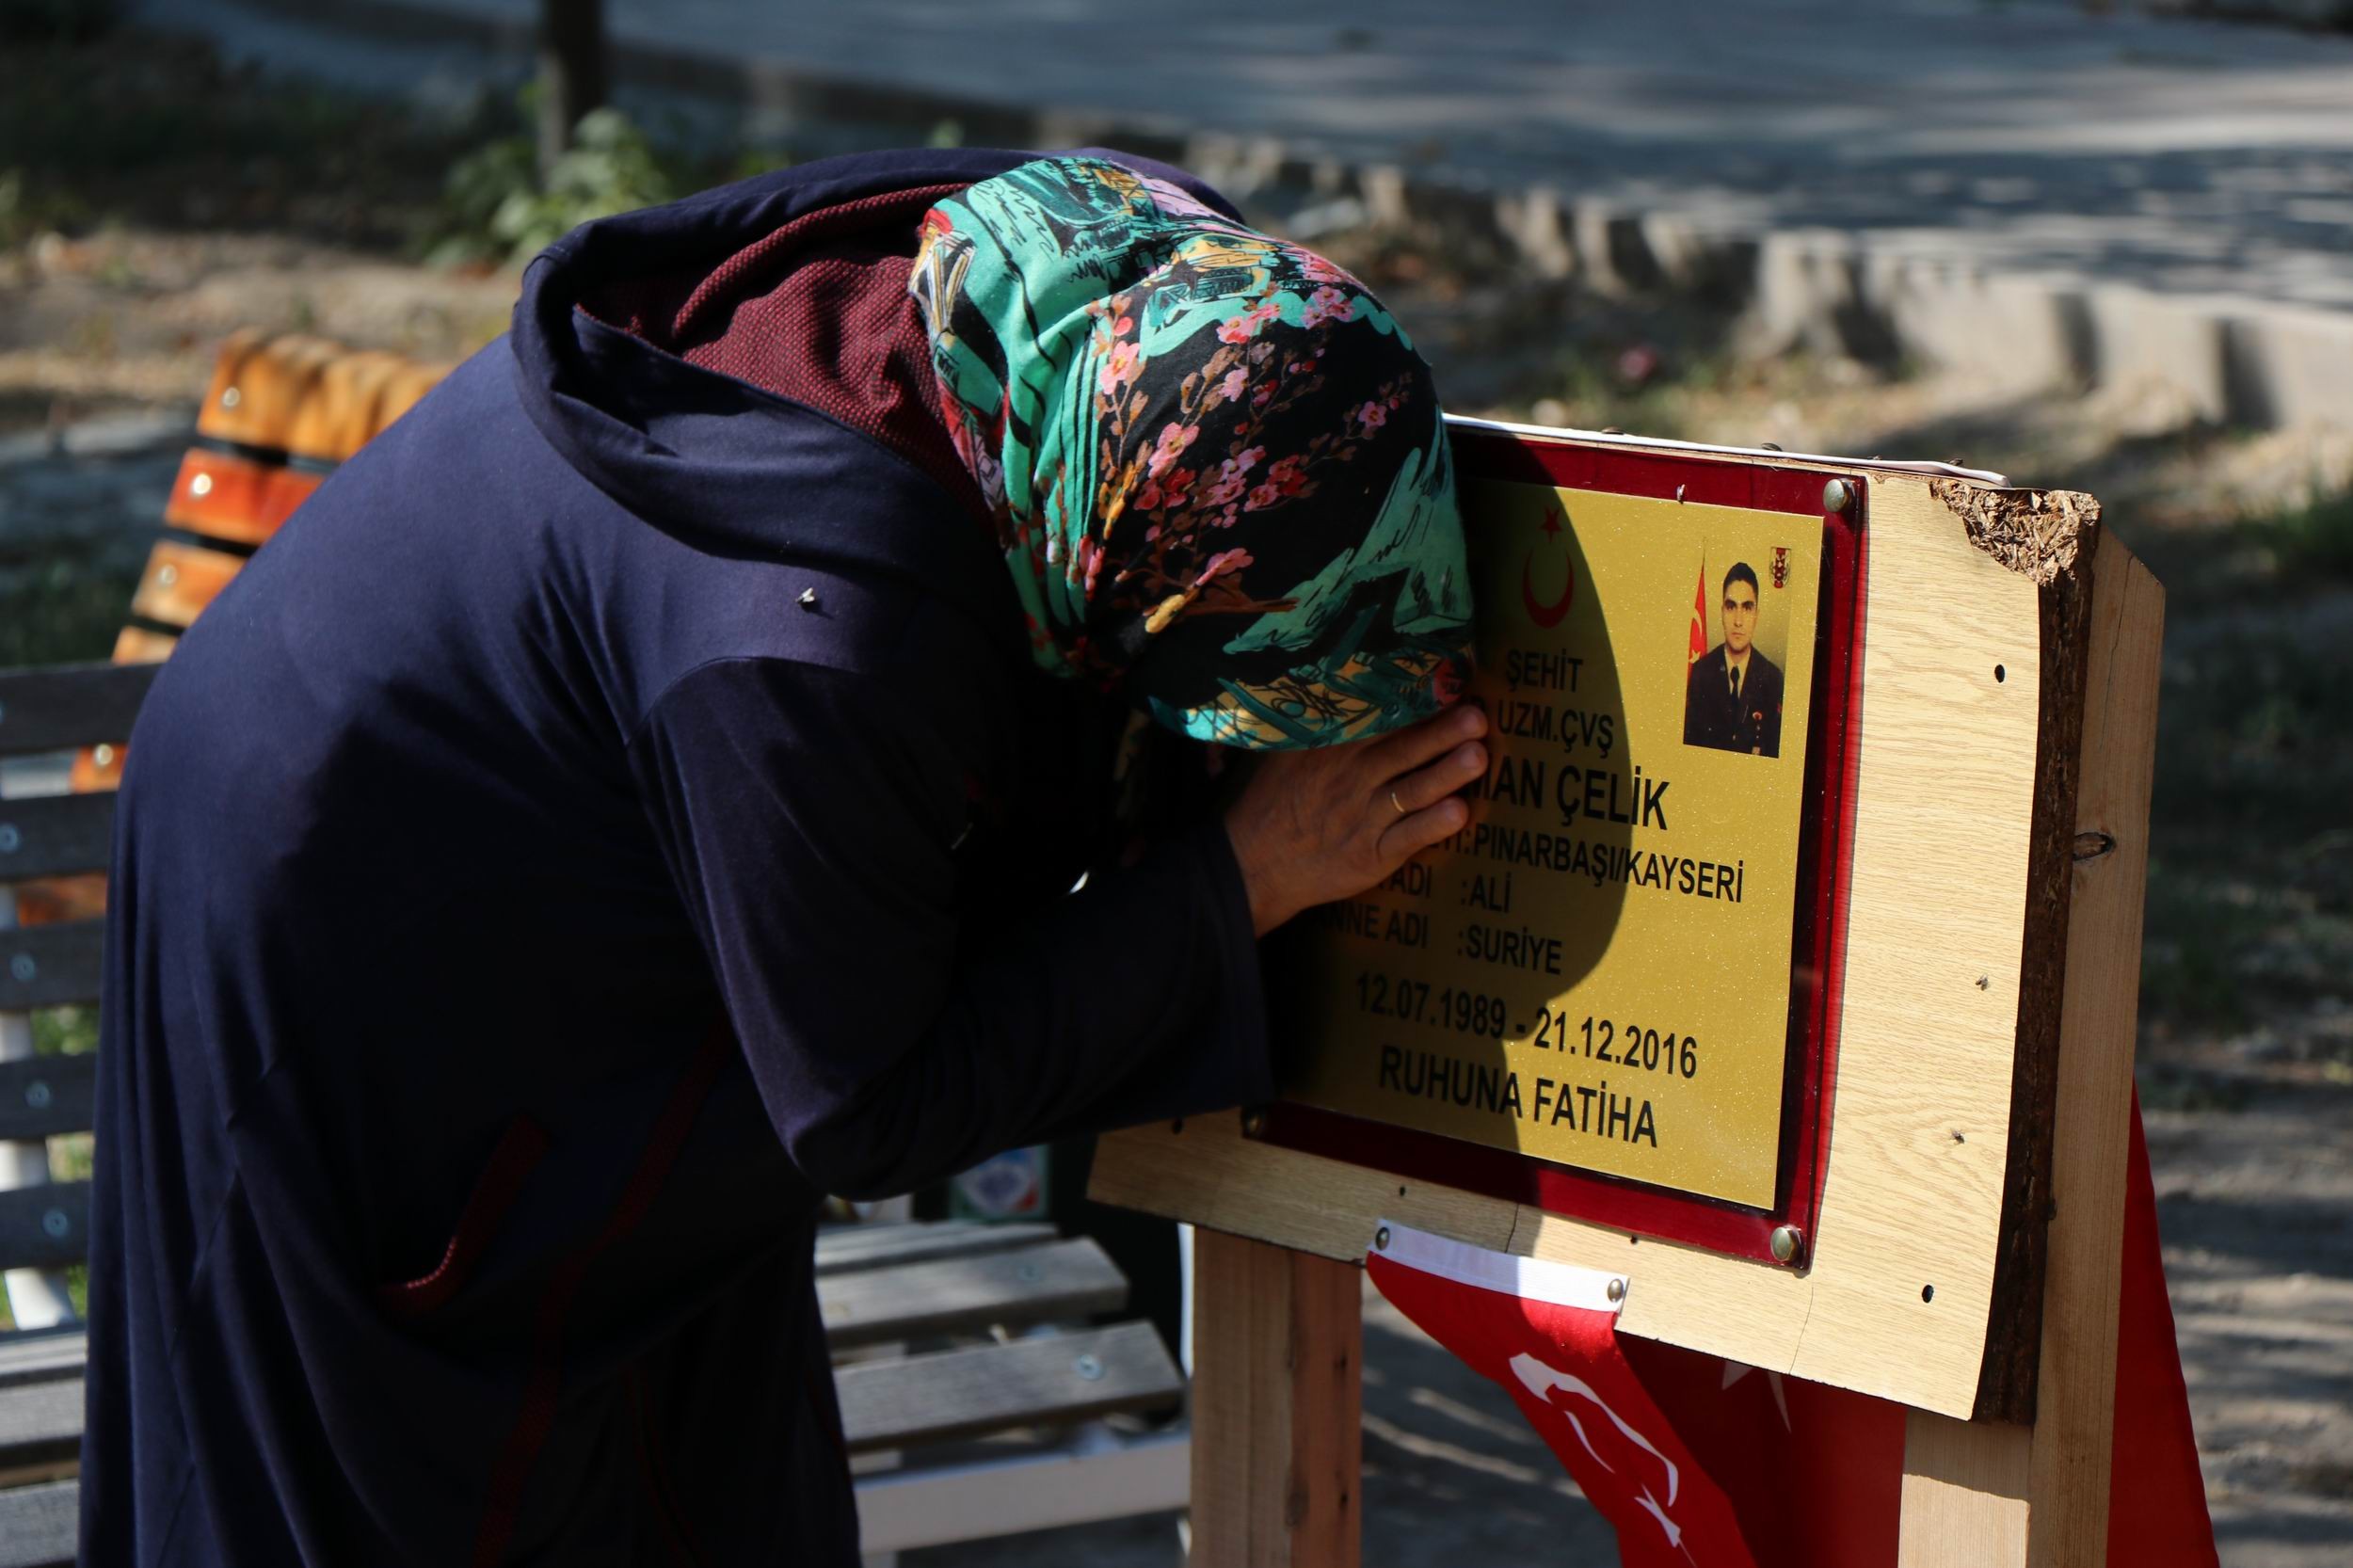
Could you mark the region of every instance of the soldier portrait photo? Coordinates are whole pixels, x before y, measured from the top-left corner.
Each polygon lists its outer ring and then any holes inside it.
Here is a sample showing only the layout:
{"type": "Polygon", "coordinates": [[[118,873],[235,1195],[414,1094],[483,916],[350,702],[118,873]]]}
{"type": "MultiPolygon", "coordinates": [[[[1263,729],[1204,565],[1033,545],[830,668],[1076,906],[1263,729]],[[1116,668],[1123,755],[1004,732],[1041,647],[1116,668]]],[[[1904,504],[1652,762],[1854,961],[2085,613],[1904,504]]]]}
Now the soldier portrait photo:
{"type": "Polygon", "coordinates": [[[1719,609],[1720,639],[1705,650],[1705,622],[1695,606],[1683,739],[1686,744],[1777,758],[1784,700],[1783,668],[1757,647],[1760,586],[1756,570],[1745,561],[1736,561],[1723,576],[1719,609]]]}

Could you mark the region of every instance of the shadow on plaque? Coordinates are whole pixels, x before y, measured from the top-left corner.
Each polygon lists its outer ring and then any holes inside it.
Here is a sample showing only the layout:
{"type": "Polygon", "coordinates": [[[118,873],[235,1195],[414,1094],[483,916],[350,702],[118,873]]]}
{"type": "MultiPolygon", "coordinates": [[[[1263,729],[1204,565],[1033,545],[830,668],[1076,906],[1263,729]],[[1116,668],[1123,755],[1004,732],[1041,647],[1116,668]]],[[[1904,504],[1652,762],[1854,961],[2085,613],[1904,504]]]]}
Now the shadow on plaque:
{"type": "Polygon", "coordinates": [[[1494,1109],[1506,1073],[1505,1040],[1529,1041],[1548,1004],[1588,976],[1613,940],[1625,904],[1627,857],[1641,809],[1635,770],[1671,772],[1683,715],[1661,714],[1640,743],[1628,735],[1620,659],[1655,658],[1653,644],[1687,633],[1689,603],[1625,607],[1603,602],[1573,521],[1531,545],[1527,532],[1472,529],[1472,580],[1489,589],[1480,605],[1479,668],[1466,698],[1485,706],[1491,719],[1489,773],[1464,792],[1471,807],[1469,824],[1362,899],[1309,911],[1270,937],[1263,951],[1279,1093],[1285,1100],[1494,1146],[1513,1147],[1524,1124],[1494,1109]],[[1512,559],[1482,557],[1482,534],[1512,559]],[[1411,941],[1417,917],[1429,935],[1425,946],[1411,941]]]}

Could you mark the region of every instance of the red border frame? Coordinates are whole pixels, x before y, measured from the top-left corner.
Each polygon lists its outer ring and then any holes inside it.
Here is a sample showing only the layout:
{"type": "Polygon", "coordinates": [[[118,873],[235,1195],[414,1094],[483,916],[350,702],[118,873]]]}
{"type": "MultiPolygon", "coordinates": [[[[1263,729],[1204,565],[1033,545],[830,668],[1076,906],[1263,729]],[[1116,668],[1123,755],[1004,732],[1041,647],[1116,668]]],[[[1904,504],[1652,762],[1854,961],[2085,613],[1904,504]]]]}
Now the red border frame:
{"type": "Polygon", "coordinates": [[[1769,1239],[1785,1224],[1801,1231],[1800,1268],[1818,1221],[1832,1125],[1860,746],[1855,743],[1862,700],[1867,487],[1861,474],[1777,467],[1768,461],[1591,446],[1495,431],[1457,428],[1451,433],[1458,468],[1464,475],[1822,517],[1824,550],[1805,779],[1812,813],[1801,834],[1779,1165],[1773,1207],[1763,1209],[1682,1192],[1433,1133],[1278,1099],[1251,1121],[1253,1137],[1301,1151],[1534,1206],[1544,1211],[1740,1256],[1774,1261],[1769,1239]],[[1820,504],[1825,485],[1843,477],[1854,498],[1844,515],[1828,515],[1820,504]]]}

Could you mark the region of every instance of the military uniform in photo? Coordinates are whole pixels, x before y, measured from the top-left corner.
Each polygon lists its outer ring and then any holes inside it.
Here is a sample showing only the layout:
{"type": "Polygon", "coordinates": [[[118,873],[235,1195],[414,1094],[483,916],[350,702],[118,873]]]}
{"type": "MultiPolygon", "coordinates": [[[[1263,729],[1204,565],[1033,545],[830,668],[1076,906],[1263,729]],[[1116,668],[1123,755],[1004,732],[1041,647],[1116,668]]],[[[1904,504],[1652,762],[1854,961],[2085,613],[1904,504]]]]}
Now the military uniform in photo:
{"type": "Polygon", "coordinates": [[[1720,644],[1689,665],[1684,742],[1688,744],[1774,757],[1778,755],[1784,694],[1783,672],[1753,646],[1736,681],[1724,645],[1720,644]]]}

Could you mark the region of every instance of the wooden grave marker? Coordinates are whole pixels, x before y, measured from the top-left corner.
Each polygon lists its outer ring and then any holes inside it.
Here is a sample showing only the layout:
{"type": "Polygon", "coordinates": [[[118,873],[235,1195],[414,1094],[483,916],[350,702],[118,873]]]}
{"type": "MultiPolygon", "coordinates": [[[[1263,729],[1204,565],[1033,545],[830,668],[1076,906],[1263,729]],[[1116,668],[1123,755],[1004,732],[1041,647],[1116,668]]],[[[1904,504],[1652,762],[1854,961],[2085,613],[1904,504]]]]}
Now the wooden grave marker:
{"type": "Polygon", "coordinates": [[[1384,1218],[1482,1247],[1626,1274],[1623,1331],[1908,1405],[1901,1563],[2099,1563],[2105,1535],[2122,1198],[2163,594],[2081,494],[2010,488],[1994,473],[1563,432],[1452,420],[1481,624],[1476,697],[1497,721],[1470,825],[1379,890],[1296,923],[1273,975],[1282,1091],[1275,1104],[1108,1137],[1095,1160],[1093,1196],[1197,1224],[1193,1530],[1199,1562],[1345,1565],[1357,1560],[1358,1264],[1384,1218]],[[1737,705],[1725,645],[1748,643],[1737,705]]]}

